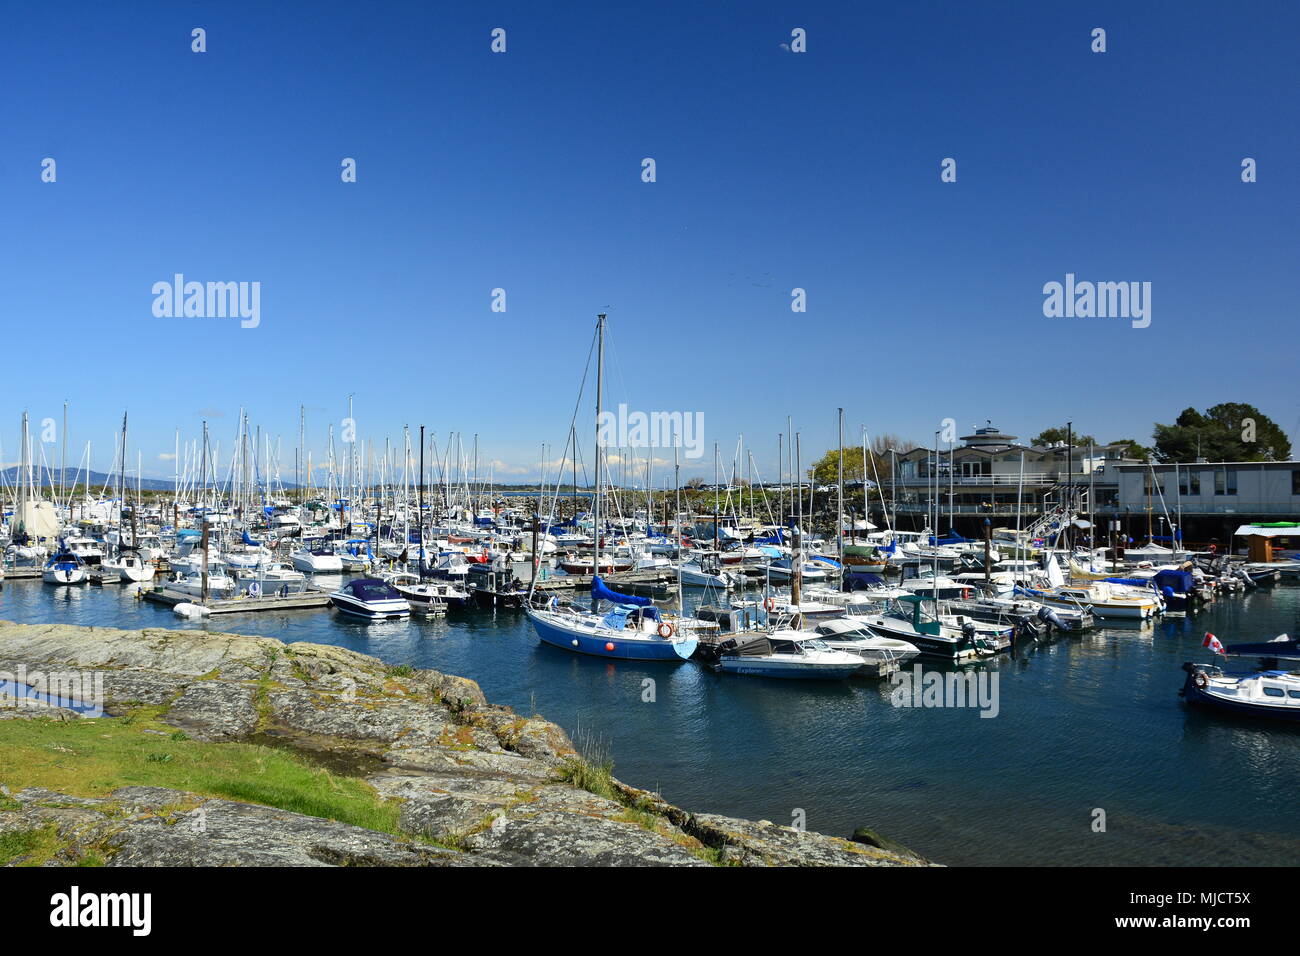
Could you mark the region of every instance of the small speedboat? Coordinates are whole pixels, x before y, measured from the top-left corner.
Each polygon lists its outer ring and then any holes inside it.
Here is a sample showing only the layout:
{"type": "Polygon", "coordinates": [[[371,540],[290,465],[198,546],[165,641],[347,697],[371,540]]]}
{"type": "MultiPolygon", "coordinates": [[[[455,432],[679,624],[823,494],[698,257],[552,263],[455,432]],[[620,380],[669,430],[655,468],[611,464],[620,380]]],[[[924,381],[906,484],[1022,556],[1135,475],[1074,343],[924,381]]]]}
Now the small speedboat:
{"type": "Polygon", "coordinates": [[[821,622],[815,629],[815,633],[832,649],[858,655],[865,663],[890,663],[902,665],[919,656],[921,649],[910,643],[900,639],[876,635],[861,622],[841,618],[821,622]]]}
{"type": "Polygon", "coordinates": [[[410,617],[410,603],[390,584],[377,578],[363,578],[351,581],[329,595],[331,603],[342,612],[368,620],[389,620],[410,617]]]}
{"type": "Polygon", "coordinates": [[[1235,714],[1296,721],[1300,719],[1300,674],[1281,670],[1269,670],[1240,674],[1225,673],[1218,665],[1187,662],[1182,665],[1187,674],[1181,693],[1188,702],[1200,704],[1235,714]]]}
{"type": "Polygon", "coordinates": [[[742,634],[722,641],[717,647],[716,669],[724,673],[791,679],[810,679],[831,680],[848,678],[863,666],[863,658],[855,654],[832,648],[814,634],[799,631],[780,630],[769,633],[742,634]]]}

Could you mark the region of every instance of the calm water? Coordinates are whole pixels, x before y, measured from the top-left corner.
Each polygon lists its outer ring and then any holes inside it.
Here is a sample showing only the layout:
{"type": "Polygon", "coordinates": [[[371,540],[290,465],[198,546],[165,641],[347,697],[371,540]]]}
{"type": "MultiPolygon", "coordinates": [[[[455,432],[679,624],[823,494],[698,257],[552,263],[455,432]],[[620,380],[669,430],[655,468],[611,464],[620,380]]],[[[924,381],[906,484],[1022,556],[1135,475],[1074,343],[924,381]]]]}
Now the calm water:
{"type": "Polygon", "coordinates": [[[1291,585],[1222,602],[1193,619],[1167,619],[1147,628],[1114,628],[1031,648],[984,666],[1000,675],[1000,715],[982,720],[976,710],[894,708],[888,683],[859,681],[824,685],[716,675],[695,665],[610,664],[540,645],[525,618],[516,612],[454,612],[444,619],[366,625],[327,610],[223,615],[206,624],[184,622],[166,609],[135,600],[119,588],[54,588],[38,582],[7,582],[0,591],[0,618],[25,622],[199,628],[336,644],[390,661],[474,677],[491,700],[557,721],[585,749],[597,748],[613,758],[618,776],[687,808],[790,823],[797,807],[806,812],[807,828],[844,836],[864,824],[947,864],[1300,864],[1300,821],[1292,811],[1300,779],[1300,729],[1218,716],[1187,708],[1178,696],[1184,659],[1208,660],[1199,643],[1208,629],[1227,642],[1265,639],[1300,628],[1300,589],[1291,585]],[[1092,809],[1107,811],[1107,833],[1093,833],[1092,809]],[[655,679],[657,701],[642,703],[642,680],[655,679]]]}

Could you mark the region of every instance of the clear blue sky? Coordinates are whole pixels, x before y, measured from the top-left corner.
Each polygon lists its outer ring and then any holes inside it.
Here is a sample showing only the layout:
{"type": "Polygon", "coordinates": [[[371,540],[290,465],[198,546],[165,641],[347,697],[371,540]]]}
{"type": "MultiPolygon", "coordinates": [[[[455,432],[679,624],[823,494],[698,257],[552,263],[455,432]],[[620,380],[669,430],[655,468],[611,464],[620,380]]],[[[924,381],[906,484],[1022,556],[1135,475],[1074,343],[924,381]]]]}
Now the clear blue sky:
{"type": "Polygon", "coordinates": [[[291,452],[303,403],[316,458],[354,391],[361,437],[398,437],[402,424],[481,435],[484,458],[531,470],[544,440],[562,447],[596,312],[611,315],[610,400],[646,410],[699,410],[726,460],[742,432],[769,473],[788,414],[803,433],[806,458],[835,442],[835,407],[844,405],[851,438],[861,425],[925,442],[949,415],[961,429],[987,418],[1022,438],[1067,419],[1101,439],[1149,438],[1151,423],[1223,401],[1253,402],[1293,434],[1300,416],[1297,382],[1300,141],[1296,119],[1300,7],[1293,3],[1022,3],[295,4],[257,3],[9,4],[0,15],[0,274],[3,278],[6,399],[0,425],[4,462],[16,460],[19,413],[58,418],[70,400],[72,448],[95,442],[95,467],[106,470],[122,409],[129,408],[147,474],[170,476],[173,429],[193,438],[206,414],[226,449],[241,405],[291,452]],[[1153,324],[1141,331],[1121,319],[1044,318],[1042,286],[1069,273],[1097,281],[1151,281],[1153,324]],[[179,272],[193,280],[261,282],[261,327],[242,330],[235,319],[154,318],[152,284],[179,272]],[[795,26],[807,30],[807,53],[783,50],[795,26]],[[356,158],[359,182],[340,182],[341,158],[356,158]],[[942,158],[958,160],[958,182],[939,182],[942,158]],[[807,289],[807,313],[790,312],[791,288],[807,289]],[[1240,161],[1258,160],[1258,183],[1240,182],[1240,161]],[[207,29],[207,53],[191,53],[191,28],[207,29]],[[1090,52],[1090,30],[1107,29],[1107,53],[1090,52]],[[507,53],[489,51],[492,28],[507,29],[507,53]],[[40,161],[56,158],[58,182],[40,182],[40,161]],[[656,159],[658,182],[641,182],[641,158],[656,159]],[[494,287],[507,289],[508,312],[489,310],[494,287]]]}

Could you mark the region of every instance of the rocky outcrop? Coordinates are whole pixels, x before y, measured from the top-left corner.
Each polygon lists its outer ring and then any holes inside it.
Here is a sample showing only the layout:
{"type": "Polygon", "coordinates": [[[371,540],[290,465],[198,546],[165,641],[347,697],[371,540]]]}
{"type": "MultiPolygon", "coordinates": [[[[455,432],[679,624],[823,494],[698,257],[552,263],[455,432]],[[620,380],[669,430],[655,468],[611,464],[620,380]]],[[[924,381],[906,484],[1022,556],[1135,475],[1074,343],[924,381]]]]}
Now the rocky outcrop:
{"type": "MultiPolygon", "coordinates": [[[[487,703],[477,682],[436,672],[389,667],[377,659],[336,647],[202,631],[123,630],[0,622],[0,668],[101,674],[108,716],[145,703],[161,709],[163,721],[201,742],[253,741],[287,748],[336,772],[362,778],[379,796],[399,802],[398,836],[276,808],[153,787],[125,787],[104,798],[87,799],[30,787],[0,799],[0,833],[51,833],[52,863],[77,862],[91,852],[110,865],[370,865],[397,866],[519,865],[679,866],[730,865],[918,865],[927,862],[888,841],[856,842],[776,825],[685,811],[585,764],[560,726],[487,703]]],[[[93,720],[58,708],[0,709],[0,716],[93,720]]],[[[5,782],[4,754],[0,752],[0,784],[5,782]]]]}

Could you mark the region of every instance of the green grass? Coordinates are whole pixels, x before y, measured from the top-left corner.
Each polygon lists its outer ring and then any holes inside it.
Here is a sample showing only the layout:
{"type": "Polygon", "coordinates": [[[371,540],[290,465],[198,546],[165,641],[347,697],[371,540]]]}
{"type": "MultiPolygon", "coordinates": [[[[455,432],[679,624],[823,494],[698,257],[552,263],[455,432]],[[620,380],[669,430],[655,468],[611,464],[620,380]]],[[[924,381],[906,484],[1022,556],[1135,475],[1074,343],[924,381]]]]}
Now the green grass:
{"type": "Polygon", "coordinates": [[[62,722],[43,718],[0,721],[0,780],[13,792],[31,786],[83,797],[102,797],[123,786],[157,786],[263,805],[351,824],[398,836],[408,836],[398,829],[399,802],[384,799],[361,779],[329,772],[287,750],[244,743],[206,743],[178,737],[159,721],[157,708],[138,708],[127,716],[62,722]]]}
{"type": "Polygon", "coordinates": [[[608,760],[598,763],[592,763],[575,756],[567,759],[557,770],[557,778],[561,781],[596,795],[620,802],[620,795],[613,784],[613,762],[608,760]]]}
{"type": "Polygon", "coordinates": [[[23,866],[38,866],[45,862],[61,847],[53,823],[37,829],[0,834],[0,865],[8,865],[16,861],[23,866]]]}

